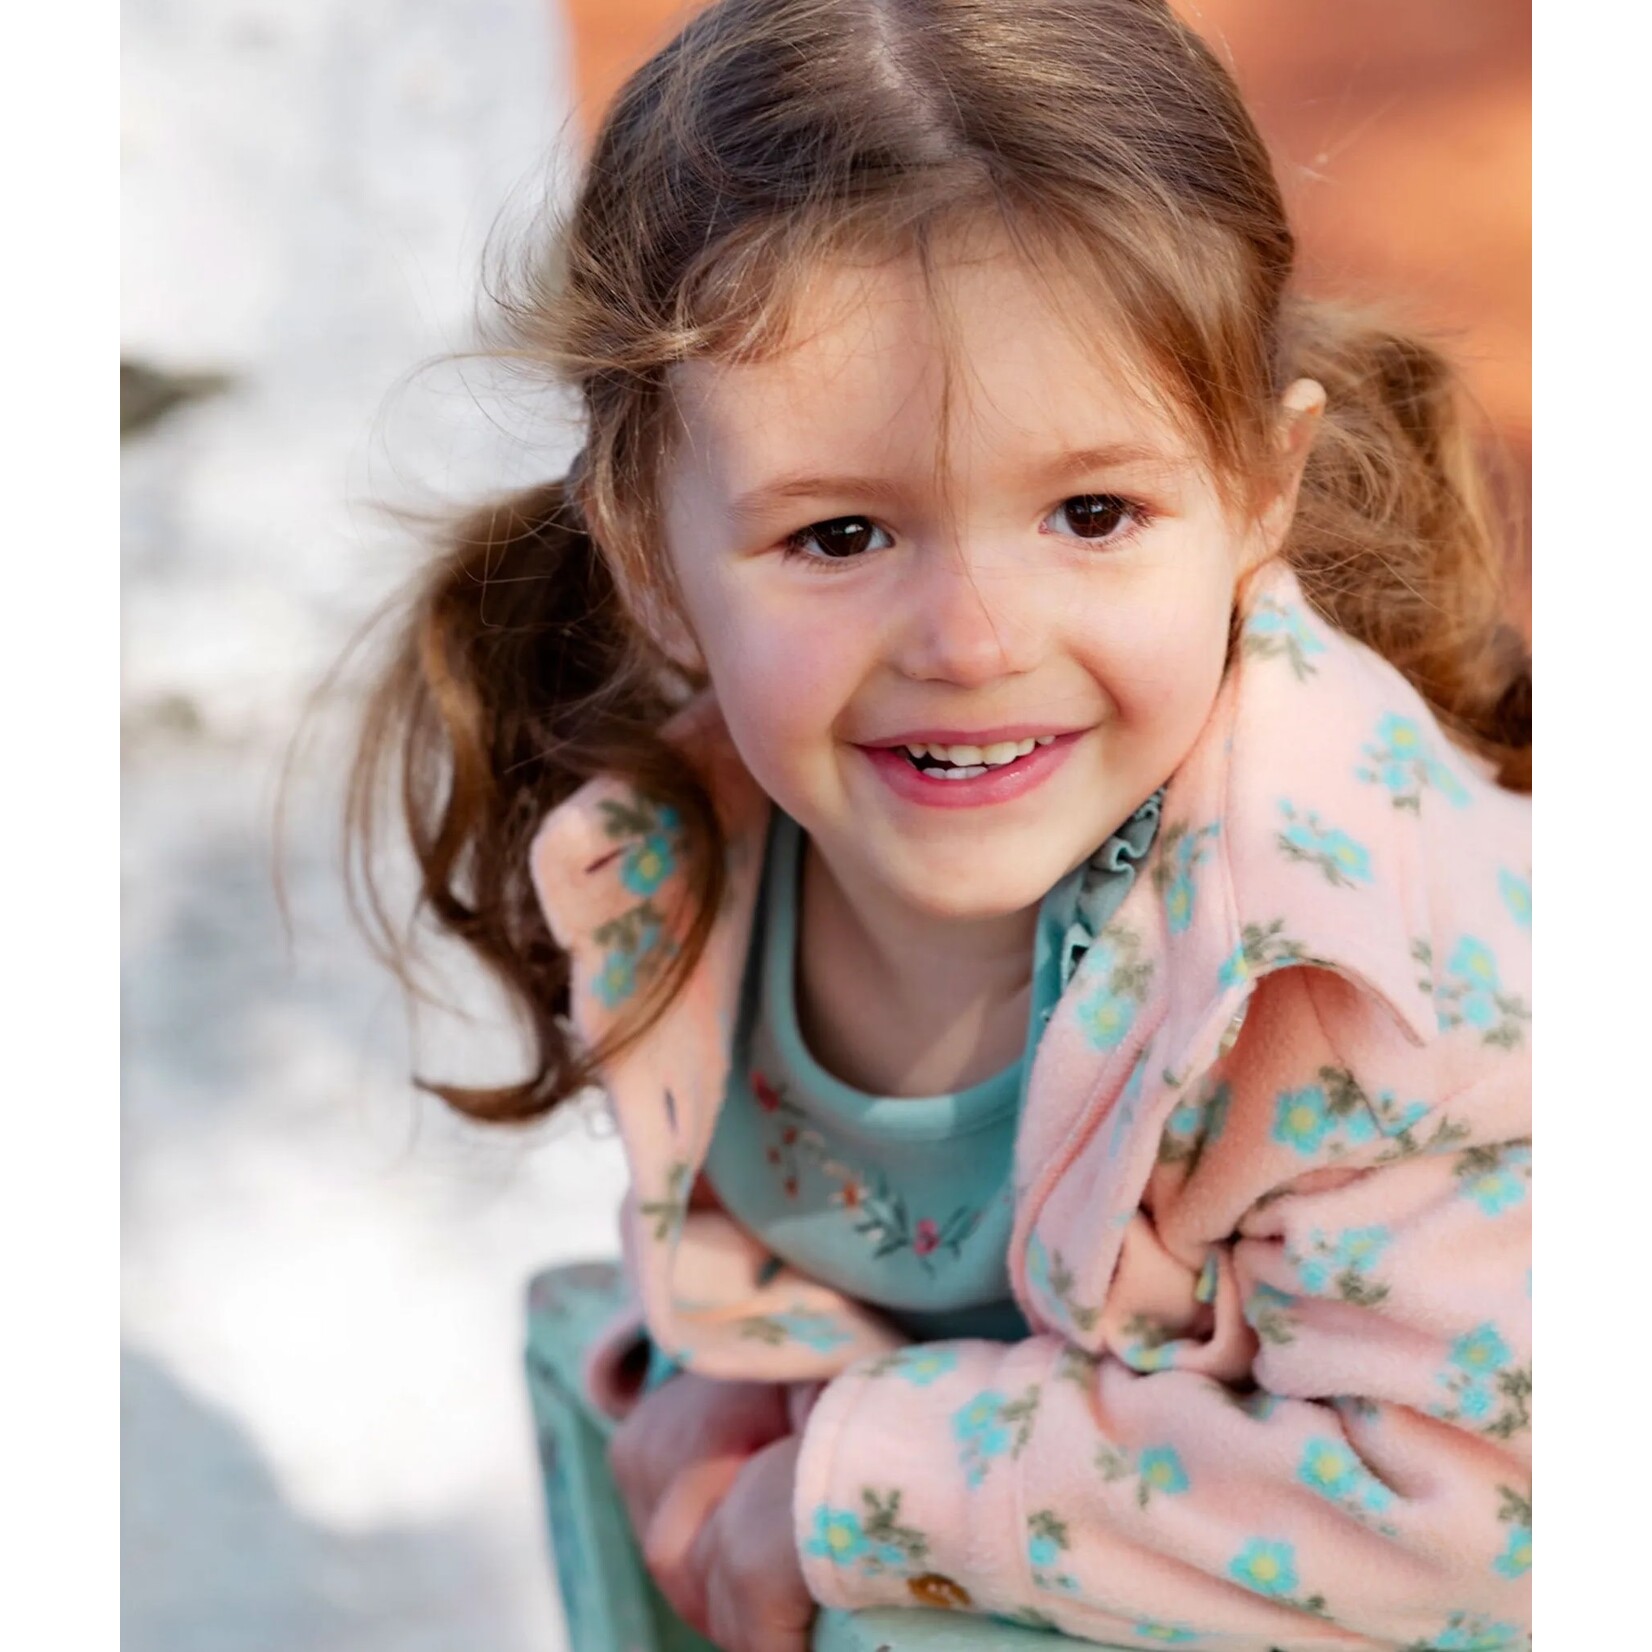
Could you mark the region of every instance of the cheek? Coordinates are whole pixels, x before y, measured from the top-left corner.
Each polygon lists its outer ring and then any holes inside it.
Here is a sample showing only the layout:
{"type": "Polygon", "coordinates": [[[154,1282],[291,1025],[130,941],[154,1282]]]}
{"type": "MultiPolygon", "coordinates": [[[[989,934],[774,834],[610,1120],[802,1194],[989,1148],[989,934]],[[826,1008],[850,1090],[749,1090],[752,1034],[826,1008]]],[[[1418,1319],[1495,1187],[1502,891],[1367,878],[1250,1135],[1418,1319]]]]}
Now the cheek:
{"type": "Polygon", "coordinates": [[[724,592],[713,622],[699,626],[712,687],[736,743],[753,774],[784,803],[787,781],[830,759],[835,722],[865,674],[856,643],[858,628],[835,621],[822,603],[811,612],[799,611],[801,605],[761,603],[736,589],[724,592]]]}
{"type": "Polygon", "coordinates": [[[1173,737],[1198,731],[1218,691],[1226,655],[1230,612],[1229,599],[1220,588],[1196,591],[1164,591],[1142,594],[1142,600],[1121,605],[1092,629],[1091,671],[1109,697],[1114,721],[1125,732],[1173,737]]]}

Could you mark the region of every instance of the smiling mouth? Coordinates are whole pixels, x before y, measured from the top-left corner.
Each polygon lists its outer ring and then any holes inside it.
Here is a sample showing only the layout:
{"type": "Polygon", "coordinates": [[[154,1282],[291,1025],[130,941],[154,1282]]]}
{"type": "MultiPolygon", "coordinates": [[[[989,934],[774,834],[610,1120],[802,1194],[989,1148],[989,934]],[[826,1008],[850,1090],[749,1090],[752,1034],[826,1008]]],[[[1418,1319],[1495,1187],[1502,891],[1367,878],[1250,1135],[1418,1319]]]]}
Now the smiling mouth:
{"type": "Polygon", "coordinates": [[[1052,744],[1056,736],[1048,735],[1016,741],[1003,741],[985,746],[950,745],[903,745],[896,748],[916,770],[932,778],[965,780],[976,778],[999,769],[1011,767],[1040,747],[1052,744]]]}

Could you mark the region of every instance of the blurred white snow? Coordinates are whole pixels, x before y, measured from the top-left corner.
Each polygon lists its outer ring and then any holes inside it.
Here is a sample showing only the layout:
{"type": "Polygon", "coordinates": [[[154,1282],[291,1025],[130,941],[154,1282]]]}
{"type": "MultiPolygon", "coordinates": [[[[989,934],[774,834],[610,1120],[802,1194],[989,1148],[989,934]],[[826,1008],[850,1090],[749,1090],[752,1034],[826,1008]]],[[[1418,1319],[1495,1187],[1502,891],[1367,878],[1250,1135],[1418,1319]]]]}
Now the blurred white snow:
{"type": "Polygon", "coordinates": [[[410,1069],[481,1081],[513,1071],[521,1050],[459,959],[447,981],[482,1019],[429,1018],[412,1050],[399,994],[348,925],[337,875],[337,818],[348,695],[323,717],[291,791],[287,861],[293,922],[290,948],[276,909],[271,824],[277,767],[306,695],[356,627],[416,567],[420,546],[372,504],[429,505],[562,470],[567,428],[494,416],[469,369],[405,378],[421,360],[469,345],[483,238],[500,209],[533,201],[569,104],[561,21],[547,0],[128,0],[123,13],[123,354],[170,371],[227,373],[230,385],[126,439],[123,456],[123,1616],[127,1652],[554,1652],[565,1644],[546,1560],[532,1435],[519,1370],[522,1282],[540,1264],[610,1251],[623,1167],[579,1115],[527,1136],[479,1132],[410,1088],[410,1069]]]}

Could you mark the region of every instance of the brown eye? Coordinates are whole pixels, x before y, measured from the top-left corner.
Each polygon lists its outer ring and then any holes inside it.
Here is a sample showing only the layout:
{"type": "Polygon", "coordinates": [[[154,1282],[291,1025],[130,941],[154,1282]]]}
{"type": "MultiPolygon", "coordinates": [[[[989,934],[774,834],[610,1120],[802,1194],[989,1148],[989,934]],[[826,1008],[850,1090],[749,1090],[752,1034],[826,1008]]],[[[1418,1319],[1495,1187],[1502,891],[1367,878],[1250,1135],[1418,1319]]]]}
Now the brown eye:
{"type": "Polygon", "coordinates": [[[813,524],[789,536],[786,542],[788,552],[821,559],[844,560],[853,558],[870,549],[885,548],[873,543],[875,535],[885,533],[867,518],[858,516],[846,516],[813,524]]]}
{"type": "Polygon", "coordinates": [[[1136,519],[1136,509],[1130,502],[1118,496],[1102,494],[1074,496],[1062,502],[1050,519],[1062,518],[1069,532],[1076,537],[1092,541],[1109,539],[1136,519]]]}

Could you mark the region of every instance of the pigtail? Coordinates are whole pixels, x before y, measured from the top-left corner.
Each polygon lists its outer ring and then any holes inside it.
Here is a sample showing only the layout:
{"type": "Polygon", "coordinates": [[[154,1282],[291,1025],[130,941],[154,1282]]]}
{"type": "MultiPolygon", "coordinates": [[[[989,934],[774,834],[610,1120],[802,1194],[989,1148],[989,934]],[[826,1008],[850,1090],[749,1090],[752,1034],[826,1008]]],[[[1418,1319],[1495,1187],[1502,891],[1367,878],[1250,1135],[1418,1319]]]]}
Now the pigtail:
{"type": "Polygon", "coordinates": [[[1456,376],[1444,357],[1422,341],[1328,305],[1299,301],[1287,311],[1282,333],[1280,384],[1305,376],[1319,381],[1327,392],[1327,408],[1305,473],[1287,553],[1311,601],[1334,625],[1382,654],[1412,682],[1451,733],[1494,765],[1500,785],[1516,791],[1531,790],[1531,659],[1523,638],[1505,619],[1506,570],[1510,548],[1498,526],[1486,472],[1487,451],[1469,423],[1456,376]]]}
{"type": "Polygon", "coordinates": [[[522,1122],[537,1117],[590,1083],[597,1068],[646,1030],[697,958],[720,890],[721,853],[715,816],[699,779],[659,731],[684,688],[628,619],[607,563],[587,530],[567,484],[555,481],[478,508],[458,522],[416,592],[393,659],[366,705],[345,817],[354,904],[382,955],[410,990],[410,942],[389,919],[373,875],[388,799],[411,843],[419,878],[416,910],[472,949],[519,1007],[533,1040],[532,1074],[521,1083],[486,1090],[423,1083],[460,1112],[487,1122],[522,1122]],[[678,812],[699,908],[685,941],[601,1048],[581,1049],[568,1026],[569,959],[550,935],[531,884],[528,850],[542,817],[595,774],[619,774],[678,812]]]}

